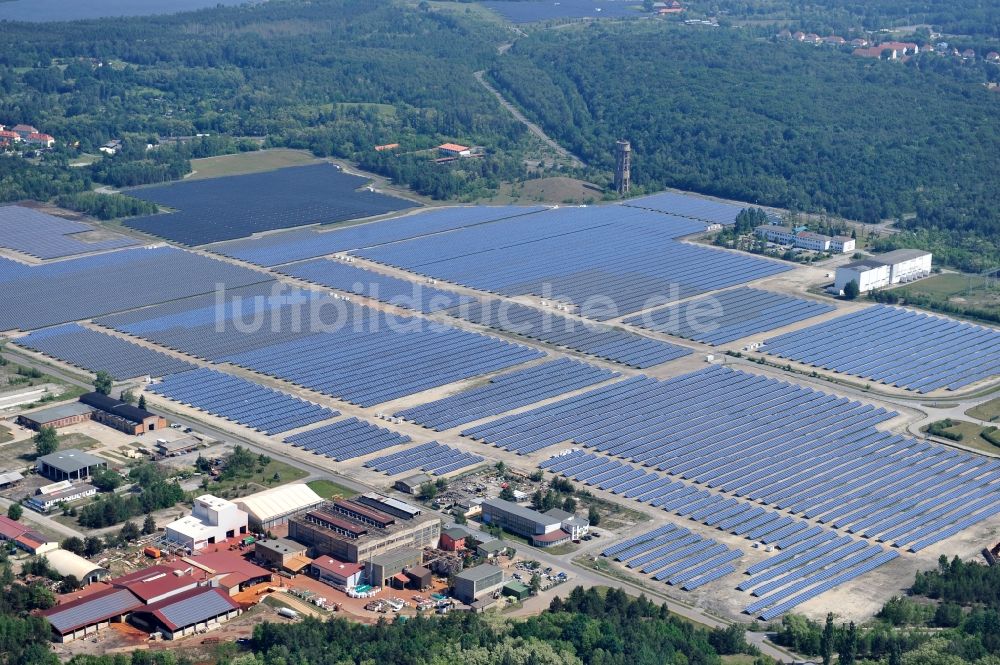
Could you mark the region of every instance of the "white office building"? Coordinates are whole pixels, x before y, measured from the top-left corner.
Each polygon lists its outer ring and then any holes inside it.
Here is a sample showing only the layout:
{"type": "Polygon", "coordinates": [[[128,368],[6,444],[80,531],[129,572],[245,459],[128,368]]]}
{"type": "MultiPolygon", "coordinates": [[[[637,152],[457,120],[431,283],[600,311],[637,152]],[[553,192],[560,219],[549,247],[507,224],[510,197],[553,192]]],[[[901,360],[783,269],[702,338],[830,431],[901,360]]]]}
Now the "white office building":
{"type": "Polygon", "coordinates": [[[195,499],[192,514],[169,524],[165,528],[166,540],[195,552],[209,545],[247,533],[248,521],[248,514],[239,508],[235,503],[210,495],[204,495],[195,499]]]}
{"type": "Polygon", "coordinates": [[[857,282],[861,293],[897,284],[910,282],[925,277],[931,273],[932,254],[921,250],[902,249],[854,262],[837,268],[834,286],[835,292],[842,293],[847,284],[852,280],[857,282]]]}

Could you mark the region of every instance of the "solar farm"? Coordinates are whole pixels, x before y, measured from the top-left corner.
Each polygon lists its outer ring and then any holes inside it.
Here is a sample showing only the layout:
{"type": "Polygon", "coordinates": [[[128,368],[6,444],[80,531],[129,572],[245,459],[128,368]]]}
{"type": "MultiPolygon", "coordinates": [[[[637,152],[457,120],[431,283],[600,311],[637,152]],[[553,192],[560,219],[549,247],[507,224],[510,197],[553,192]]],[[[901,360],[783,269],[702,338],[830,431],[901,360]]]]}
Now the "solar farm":
{"type": "Polygon", "coordinates": [[[890,306],[876,306],[769,340],[764,349],[773,355],[923,393],[943,388],[955,390],[1000,373],[1000,331],[993,329],[890,306]]]}
{"type": "Polygon", "coordinates": [[[117,382],[140,384],[152,407],[212,424],[292,460],[382,487],[419,472],[452,480],[502,462],[527,477],[539,469],[650,520],[621,536],[604,526],[600,544],[583,543],[580,551],[623,574],[712,611],[770,620],[792,610],[822,615],[838,592],[873,579],[904,579],[945,553],[976,554],[982,534],[1000,526],[1000,460],[921,437],[911,393],[952,396],[1000,376],[1000,332],[903,308],[824,300],[794,265],[694,242],[711,225],[733,223],[740,206],[672,192],[592,207],[473,206],[409,211],[392,219],[328,228],[312,226],[405,210],[408,202],[358,190],[358,181],[325,165],[137,190],[133,193],[178,211],[132,221],[136,228],[191,247],[114,247],[75,258],[72,223],[49,225],[37,244],[0,233],[13,253],[64,260],[38,265],[0,258],[0,330],[13,330],[12,345],[85,372],[109,371],[117,382]],[[802,363],[807,371],[754,363],[734,353],[762,340],[761,358],[802,363]],[[827,376],[820,371],[878,383],[870,392],[827,376]],[[303,187],[319,194],[288,203],[303,187]]]}
{"type": "Polygon", "coordinates": [[[266,173],[223,177],[129,190],[129,195],[178,211],[130,219],[125,224],[130,228],[191,246],[245,237],[254,233],[314,224],[326,224],[381,215],[414,207],[411,202],[366,190],[357,191],[369,182],[366,178],[350,175],[329,164],[284,168],[266,173]]]}
{"type": "Polygon", "coordinates": [[[138,240],[124,235],[95,230],[91,225],[58,217],[33,209],[15,205],[0,206],[0,248],[7,249],[38,259],[46,260],[123,248],[139,244],[138,240]]]}

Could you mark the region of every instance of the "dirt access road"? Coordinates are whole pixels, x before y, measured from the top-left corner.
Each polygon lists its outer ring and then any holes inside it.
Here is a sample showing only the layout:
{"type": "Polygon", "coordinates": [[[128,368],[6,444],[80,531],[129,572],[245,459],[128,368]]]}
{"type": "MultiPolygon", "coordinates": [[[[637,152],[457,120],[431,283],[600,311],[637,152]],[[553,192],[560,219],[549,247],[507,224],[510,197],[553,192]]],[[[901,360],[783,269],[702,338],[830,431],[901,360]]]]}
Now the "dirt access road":
{"type": "Polygon", "coordinates": [[[527,127],[530,132],[554,150],[561,156],[569,161],[574,168],[581,168],[586,165],[581,159],[564,148],[548,135],[537,125],[525,117],[522,113],[484,78],[485,71],[478,71],[474,74],[477,81],[486,89],[493,94],[503,107],[516,119],[527,127]]]}

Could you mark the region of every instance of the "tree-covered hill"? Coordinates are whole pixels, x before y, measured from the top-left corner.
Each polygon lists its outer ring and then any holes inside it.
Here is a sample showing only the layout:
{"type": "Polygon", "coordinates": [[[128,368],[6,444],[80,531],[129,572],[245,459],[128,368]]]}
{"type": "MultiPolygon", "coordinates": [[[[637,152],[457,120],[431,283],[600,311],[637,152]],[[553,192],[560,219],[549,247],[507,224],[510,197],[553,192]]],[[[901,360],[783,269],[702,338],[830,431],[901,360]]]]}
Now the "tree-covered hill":
{"type": "Polygon", "coordinates": [[[633,146],[633,181],[648,191],[668,186],[792,209],[829,212],[867,222],[916,214],[907,225],[936,232],[935,241],[964,251],[950,262],[972,269],[1000,261],[1000,165],[1000,95],[927,66],[866,60],[832,49],[763,42],[728,29],[702,29],[647,22],[623,24],[608,23],[537,32],[519,42],[489,70],[493,80],[552,135],[592,163],[611,169],[615,138],[629,138],[633,146]]]}

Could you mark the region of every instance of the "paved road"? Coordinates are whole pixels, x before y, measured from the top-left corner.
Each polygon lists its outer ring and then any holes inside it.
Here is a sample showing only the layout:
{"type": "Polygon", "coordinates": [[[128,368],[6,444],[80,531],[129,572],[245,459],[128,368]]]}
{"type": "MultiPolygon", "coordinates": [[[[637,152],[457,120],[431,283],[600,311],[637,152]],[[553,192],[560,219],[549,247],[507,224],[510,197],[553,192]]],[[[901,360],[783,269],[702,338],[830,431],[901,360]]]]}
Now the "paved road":
{"type": "Polygon", "coordinates": [[[503,107],[517,120],[527,127],[530,132],[554,150],[564,158],[570,161],[573,167],[581,168],[586,165],[581,159],[567,150],[546,134],[539,126],[528,119],[522,113],[485,79],[483,71],[479,71],[474,73],[476,80],[486,89],[493,94],[503,107]]]}
{"type": "MultiPolygon", "coordinates": [[[[74,536],[84,538],[84,534],[51,518],[33,511],[25,507],[20,521],[25,522],[32,523],[50,532],[66,537],[74,536]]],[[[9,507],[13,502],[7,499],[0,498],[0,512],[5,515],[9,507]]]]}

